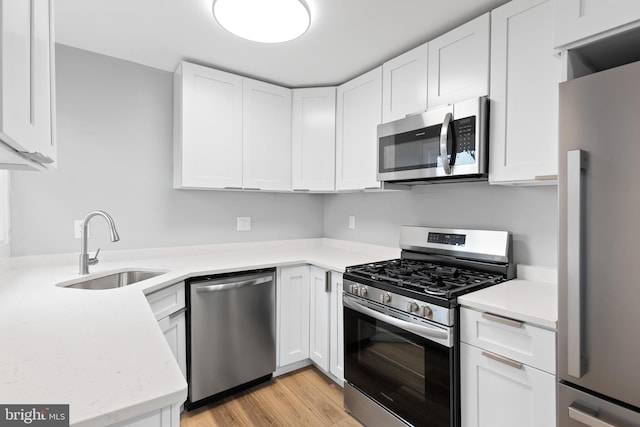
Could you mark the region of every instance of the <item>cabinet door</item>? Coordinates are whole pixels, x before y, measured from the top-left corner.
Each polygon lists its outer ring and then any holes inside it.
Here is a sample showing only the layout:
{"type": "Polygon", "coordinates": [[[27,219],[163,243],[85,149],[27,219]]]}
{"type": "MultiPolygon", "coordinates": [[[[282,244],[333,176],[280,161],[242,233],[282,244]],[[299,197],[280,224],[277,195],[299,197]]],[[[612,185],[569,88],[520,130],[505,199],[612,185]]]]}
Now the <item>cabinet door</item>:
{"type": "Polygon", "coordinates": [[[513,366],[498,360],[501,356],[489,353],[470,345],[461,343],[461,409],[463,427],[552,427],[556,425],[556,391],[555,376],[524,365],[513,366]]]}
{"type": "Polygon", "coordinates": [[[174,75],[174,188],[242,188],[242,77],[182,61],[174,75]]]}
{"type": "Polygon", "coordinates": [[[1,66],[0,75],[0,94],[2,105],[0,111],[0,139],[19,152],[40,154],[42,163],[49,163],[55,160],[54,103],[54,55],[52,15],[52,5],[50,0],[27,1],[23,0],[5,0],[0,3],[0,45],[1,66]]]}
{"type": "Polygon", "coordinates": [[[243,81],[243,184],[244,188],[281,191],[291,191],[291,90],[286,88],[246,78],[243,81]]]}
{"type": "Polygon", "coordinates": [[[336,190],[360,190],[368,188],[380,188],[380,183],[376,180],[377,142],[377,127],[381,122],[382,80],[382,67],[379,67],[338,87],[337,92],[336,143],[336,190]]]}
{"type": "Polygon", "coordinates": [[[636,26],[640,24],[640,3],[636,0],[563,0],[556,1],[555,11],[556,21],[554,46],[559,48],[576,47],[636,26]]]}
{"type": "Polygon", "coordinates": [[[491,77],[490,152],[489,179],[492,184],[505,183],[554,184],[557,178],[558,84],[561,79],[561,61],[551,49],[552,40],[554,0],[514,0],[492,12],[491,77]]]}
{"type": "Polygon", "coordinates": [[[331,299],[330,322],[331,326],[330,343],[331,352],[330,359],[330,371],[342,384],[344,380],[344,344],[343,317],[344,315],[342,298],[343,294],[343,278],[342,274],[335,272],[331,272],[331,299]]]}
{"type": "Polygon", "coordinates": [[[427,67],[428,45],[425,43],[383,64],[382,122],[385,123],[405,117],[407,114],[425,111],[427,106],[427,67]]]}
{"type": "Polygon", "coordinates": [[[279,358],[278,366],[283,366],[309,358],[309,267],[304,266],[280,269],[277,284],[278,342],[279,358]]]}
{"type": "Polygon", "coordinates": [[[428,107],[450,104],[455,102],[477,97],[488,95],[489,91],[489,56],[490,14],[487,13],[429,42],[428,97],[428,107]]]}
{"type": "Polygon", "coordinates": [[[309,343],[310,349],[310,358],[316,365],[325,371],[329,373],[329,353],[330,331],[330,323],[329,318],[330,310],[331,294],[330,283],[327,283],[327,272],[317,267],[310,267],[310,338],[309,343]]]}
{"type": "Polygon", "coordinates": [[[173,354],[186,380],[186,313],[182,310],[157,321],[173,354]]]}
{"type": "Polygon", "coordinates": [[[335,190],[335,111],[336,91],[335,87],[322,88],[293,89],[292,129],[292,186],[294,191],[322,191],[329,192],[335,190]]]}

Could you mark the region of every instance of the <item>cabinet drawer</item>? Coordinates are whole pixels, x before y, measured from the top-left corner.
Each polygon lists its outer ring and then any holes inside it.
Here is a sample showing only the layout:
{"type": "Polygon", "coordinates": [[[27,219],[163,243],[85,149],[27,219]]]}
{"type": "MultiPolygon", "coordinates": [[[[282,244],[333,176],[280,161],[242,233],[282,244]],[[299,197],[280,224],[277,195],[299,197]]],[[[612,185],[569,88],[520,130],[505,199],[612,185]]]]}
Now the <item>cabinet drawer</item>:
{"type": "Polygon", "coordinates": [[[556,376],[523,364],[518,366],[515,362],[501,360],[500,356],[463,343],[461,347],[461,375],[462,427],[554,427],[556,423],[556,376]]]}
{"type": "Polygon", "coordinates": [[[556,357],[556,341],[555,332],[528,324],[516,321],[488,313],[484,313],[469,309],[461,308],[461,341],[506,357],[555,375],[556,357]]]}
{"type": "Polygon", "coordinates": [[[146,297],[157,320],[159,320],[185,307],[185,286],[183,281],[179,283],[149,294],[146,297]]]}

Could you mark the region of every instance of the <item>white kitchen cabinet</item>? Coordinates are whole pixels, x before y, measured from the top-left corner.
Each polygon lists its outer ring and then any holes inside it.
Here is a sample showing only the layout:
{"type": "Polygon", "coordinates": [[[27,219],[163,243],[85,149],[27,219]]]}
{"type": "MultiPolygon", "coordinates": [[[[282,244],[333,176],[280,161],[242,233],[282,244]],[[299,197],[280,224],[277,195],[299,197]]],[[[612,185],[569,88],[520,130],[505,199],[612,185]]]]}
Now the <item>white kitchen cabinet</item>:
{"type": "Polygon", "coordinates": [[[291,191],[291,185],[291,90],[286,88],[250,79],[244,78],[243,84],[243,186],[247,189],[255,189],[279,191],[291,191]]]}
{"type": "Polygon", "coordinates": [[[554,28],[555,36],[553,44],[556,48],[564,50],[581,46],[602,38],[616,34],[640,25],[640,3],[636,0],[563,0],[555,2],[555,9],[556,23],[554,28]]]}
{"type": "Polygon", "coordinates": [[[243,116],[242,99],[243,77],[186,62],[181,62],[174,75],[174,188],[238,188],[242,188],[242,163],[243,149],[242,130],[243,116]]]}
{"type": "Polygon", "coordinates": [[[514,0],[492,11],[491,46],[491,92],[489,181],[493,184],[555,184],[557,177],[558,86],[562,75],[562,61],[551,49],[554,24],[554,0],[514,0]]]}
{"type": "Polygon", "coordinates": [[[282,367],[293,363],[302,361],[309,358],[309,303],[310,299],[309,266],[304,266],[282,268],[278,270],[277,295],[278,367],[282,367]]]}
{"type": "Polygon", "coordinates": [[[8,258],[10,253],[9,236],[9,188],[10,176],[8,171],[0,170],[0,258],[8,258]]]}
{"type": "Polygon", "coordinates": [[[327,276],[331,274],[325,270],[312,266],[310,269],[310,334],[309,346],[311,360],[320,368],[326,372],[330,372],[330,316],[331,295],[330,280],[327,276]]]}
{"type": "Polygon", "coordinates": [[[378,67],[342,85],[337,88],[336,147],[336,190],[341,191],[371,189],[380,189],[380,184],[376,178],[377,142],[377,125],[381,124],[382,114],[382,67],[378,67]]]}
{"type": "Polygon", "coordinates": [[[335,127],[336,105],[336,87],[331,87],[317,88],[293,89],[292,116],[292,187],[294,191],[331,192],[335,190],[335,127]]]}
{"type": "Polygon", "coordinates": [[[186,378],[186,317],[185,286],[183,281],[179,283],[149,294],[146,297],[153,313],[157,320],[159,325],[184,377],[186,378]]]}
{"type": "Polygon", "coordinates": [[[51,164],[56,158],[55,125],[55,87],[54,68],[53,5],[51,0],[5,0],[0,3],[0,58],[1,62],[0,75],[0,141],[6,144],[0,151],[0,168],[7,168],[41,170],[45,168],[41,165],[33,162],[24,157],[35,159],[38,163],[51,164]]]}
{"type": "Polygon", "coordinates": [[[180,427],[180,405],[175,405],[167,406],[131,419],[111,425],[111,427],[180,427]]]}
{"type": "Polygon", "coordinates": [[[344,315],[343,304],[343,274],[336,272],[331,272],[331,292],[330,315],[330,324],[331,328],[330,337],[330,372],[338,381],[340,385],[343,385],[344,379],[344,340],[343,319],[344,315]]]}
{"type": "Polygon", "coordinates": [[[461,311],[461,381],[462,427],[510,427],[514,426],[551,427],[556,426],[555,331],[489,313],[483,313],[463,307],[461,311]]]}
{"type": "Polygon", "coordinates": [[[382,67],[383,78],[382,109],[382,122],[385,123],[403,118],[408,114],[425,111],[427,107],[427,86],[428,42],[384,63],[382,67]]]}
{"type": "Polygon", "coordinates": [[[450,31],[429,42],[428,67],[428,108],[482,96],[489,95],[489,60],[490,38],[490,14],[487,13],[450,31]]]}

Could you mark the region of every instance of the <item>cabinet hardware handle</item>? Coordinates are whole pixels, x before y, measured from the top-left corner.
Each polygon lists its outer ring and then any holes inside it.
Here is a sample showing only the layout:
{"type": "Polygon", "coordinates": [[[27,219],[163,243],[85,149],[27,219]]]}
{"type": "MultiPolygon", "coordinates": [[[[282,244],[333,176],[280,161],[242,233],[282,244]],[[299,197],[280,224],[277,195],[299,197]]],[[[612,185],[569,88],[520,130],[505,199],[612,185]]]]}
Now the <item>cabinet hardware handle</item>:
{"type": "Polygon", "coordinates": [[[539,181],[550,181],[559,179],[557,174],[555,175],[540,175],[534,176],[534,180],[539,181]]]}
{"type": "Polygon", "coordinates": [[[331,291],[331,271],[326,271],[325,274],[325,292],[330,293],[331,291]]]}
{"type": "Polygon", "coordinates": [[[517,328],[522,328],[523,326],[523,322],[500,316],[485,312],[482,315],[483,318],[488,320],[493,321],[511,326],[517,328]]]}
{"type": "Polygon", "coordinates": [[[583,424],[590,427],[616,427],[615,425],[605,421],[599,418],[597,412],[578,404],[577,405],[575,402],[568,407],[568,414],[570,418],[583,424]]]}
{"type": "Polygon", "coordinates": [[[303,192],[308,192],[311,190],[309,189],[295,189],[294,187],[293,191],[296,192],[294,191],[303,192]]]}
{"type": "Polygon", "coordinates": [[[226,186],[225,185],[224,189],[237,190],[241,190],[242,188],[242,187],[226,186]]]}
{"type": "Polygon", "coordinates": [[[485,351],[482,351],[482,355],[490,359],[500,362],[509,366],[517,369],[521,369],[523,368],[523,364],[509,358],[485,351]]]}
{"type": "Polygon", "coordinates": [[[185,312],[186,312],[187,308],[185,307],[184,307],[179,310],[170,314],[169,317],[171,319],[175,318],[176,317],[185,312]]]}
{"type": "Polygon", "coordinates": [[[54,160],[38,151],[34,151],[36,152],[20,152],[21,155],[30,160],[43,164],[49,164],[54,162],[54,160]]]}
{"type": "Polygon", "coordinates": [[[378,190],[381,188],[378,186],[374,186],[370,187],[365,187],[364,190],[378,190]]]}
{"type": "Polygon", "coordinates": [[[260,191],[261,189],[261,188],[245,187],[244,186],[244,190],[253,190],[260,191]]]}

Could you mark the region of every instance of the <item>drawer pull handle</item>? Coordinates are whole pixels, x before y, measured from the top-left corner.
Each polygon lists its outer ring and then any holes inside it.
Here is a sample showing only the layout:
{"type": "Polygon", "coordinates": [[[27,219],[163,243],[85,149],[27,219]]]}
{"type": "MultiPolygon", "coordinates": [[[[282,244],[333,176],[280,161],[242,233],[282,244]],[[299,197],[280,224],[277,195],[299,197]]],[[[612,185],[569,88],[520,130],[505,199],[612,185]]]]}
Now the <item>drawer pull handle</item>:
{"type": "Polygon", "coordinates": [[[616,427],[615,425],[605,421],[599,418],[597,412],[578,404],[574,403],[568,407],[568,414],[570,418],[583,424],[587,426],[594,427],[616,427]]]}
{"type": "Polygon", "coordinates": [[[485,351],[482,351],[482,355],[493,360],[500,362],[509,366],[517,369],[521,369],[523,368],[523,364],[509,358],[485,351]]]}
{"type": "Polygon", "coordinates": [[[517,328],[522,328],[523,326],[523,322],[522,322],[508,318],[503,317],[488,313],[483,313],[482,316],[485,319],[508,325],[517,328]]]}

